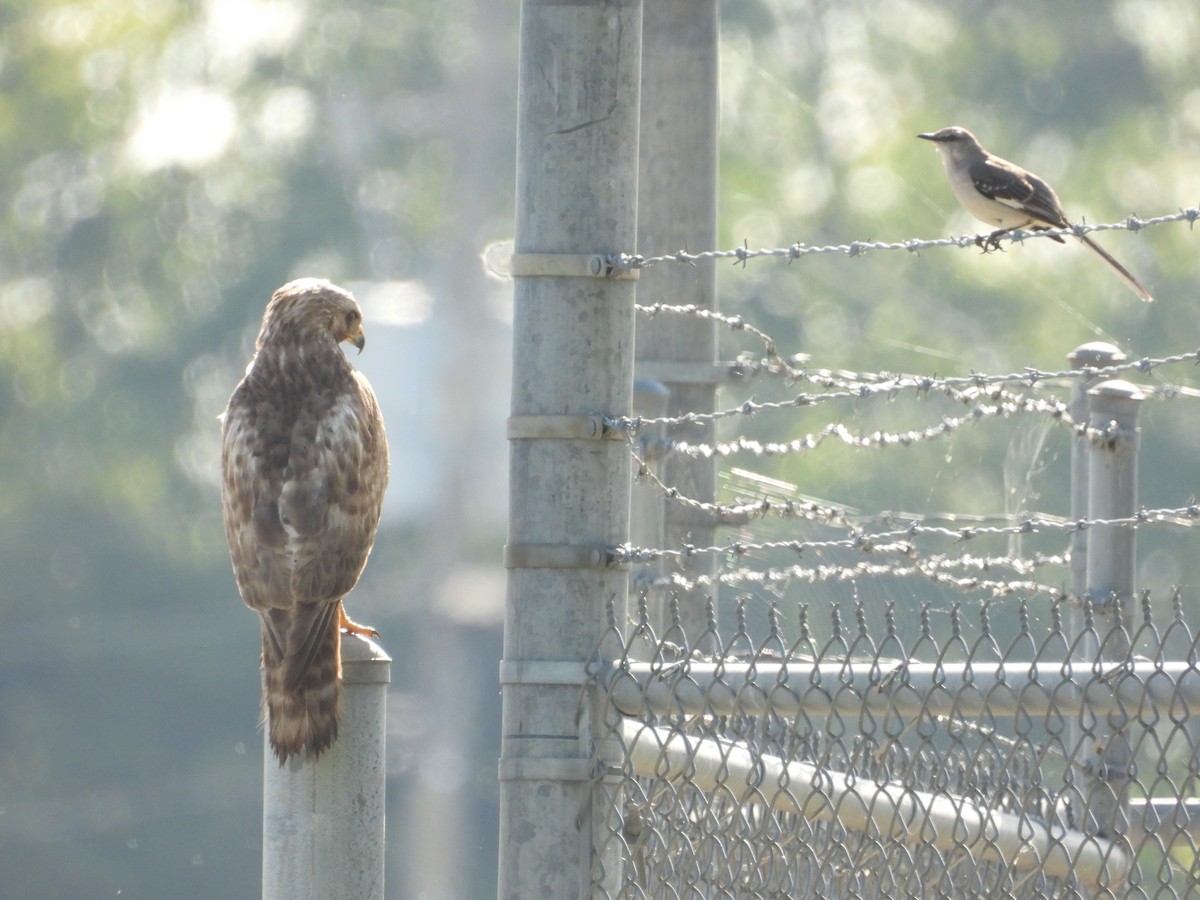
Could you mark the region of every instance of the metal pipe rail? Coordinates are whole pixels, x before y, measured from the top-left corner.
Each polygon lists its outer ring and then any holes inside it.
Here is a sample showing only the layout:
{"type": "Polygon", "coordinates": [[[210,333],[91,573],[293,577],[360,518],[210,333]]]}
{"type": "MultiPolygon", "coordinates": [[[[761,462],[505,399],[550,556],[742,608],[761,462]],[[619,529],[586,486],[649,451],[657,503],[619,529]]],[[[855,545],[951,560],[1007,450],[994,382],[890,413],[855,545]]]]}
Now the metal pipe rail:
{"type": "Polygon", "coordinates": [[[689,662],[672,665],[633,662],[614,669],[607,675],[609,698],[623,715],[759,715],[770,712],[783,716],[872,713],[912,716],[923,714],[960,717],[1021,715],[1076,715],[1086,708],[1092,712],[1133,711],[1152,704],[1162,709],[1200,711],[1200,669],[1192,662],[1137,660],[1127,663],[1107,663],[1103,666],[1077,663],[989,663],[951,664],[896,661],[889,667],[866,661],[762,663],[711,663],[689,662]]]}
{"type": "Polygon", "coordinates": [[[739,743],[698,737],[626,720],[621,730],[635,774],[660,780],[687,779],[691,785],[706,792],[729,791],[739,802],[762,803],[776,810],[796,813],[811,821],[837,821],[843,828],[915,844],[931,845],[946,852],[964,853],[1029,871],[1038,870],[1053,878],[1072,878],[1089,886],[1104,888],[1120,883],[1129,869],[1132,860],[1118,842],[1046,824],[1022,815],[993,810],[964,798],[909,789],[899,784],[884,784],[772,755],[752,753],[739,743]]]}

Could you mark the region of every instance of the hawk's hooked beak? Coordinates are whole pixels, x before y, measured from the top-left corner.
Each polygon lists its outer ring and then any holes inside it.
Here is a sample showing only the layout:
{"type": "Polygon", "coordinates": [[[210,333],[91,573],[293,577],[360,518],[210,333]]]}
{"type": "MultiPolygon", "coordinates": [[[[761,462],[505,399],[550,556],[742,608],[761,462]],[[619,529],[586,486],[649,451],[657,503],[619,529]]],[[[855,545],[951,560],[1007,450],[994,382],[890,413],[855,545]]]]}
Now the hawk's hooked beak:
{"type": "Polygon", "coordinates": [[[365,333],[361,325],[360,325],[357,333],[348,338],[348,339],[358,350],[360,354],[365,346],[365,333]]]}

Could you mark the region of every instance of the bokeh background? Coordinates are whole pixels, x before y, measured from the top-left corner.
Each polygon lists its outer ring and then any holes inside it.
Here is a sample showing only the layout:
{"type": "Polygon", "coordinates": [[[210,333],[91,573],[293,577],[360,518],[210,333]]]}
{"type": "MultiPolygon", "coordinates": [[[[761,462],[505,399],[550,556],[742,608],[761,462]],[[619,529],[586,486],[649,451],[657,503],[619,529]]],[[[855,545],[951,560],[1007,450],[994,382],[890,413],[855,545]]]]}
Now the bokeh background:
{"type": "MultiPolygon", "coordinates": [[[[377,548],[348,609],[377,628],[394,659],[389,707],[388,896],[399,898],[494,897],[500,657],[511,287],[483,263],[486,248],[511,236],[519,4],[514,0],[382,4],[325,0],[13,0],[0,6],[0,860],[2,897],[256,897],[261,829],[257,622],[236,597],[219,518],[217,417],[250,355],[261,311],[273,288],[298,275],[326,276],[355,290],[367,315],[367,351],[354,359],[378,391],[391,434],[393,476],[377,548]]],[[[913,134],[957,123],[1055,185],[1070,215],[1093,223],[1164,214],[1200,203],[1200,8],[1191,0],[1109,0],[1084,4],[843,0],[731,0],[722,4],[721,246],[777,246],[933,237],[980,230],[956,207],[931,148],[913,134]]],[[[1062,368],[1066,353],[1085,340],[1113,340],[1135,358],[1193,350],[1200,342],[1196,234],[1183,224],[1100,238],[1159,298],[1146,307],[1084,249],[1036,240],[984,258],[972,251],[811,258],[789,265],[760,262],[720,278],[722,302],[820,366],[952,374],[1062,368]]],[[[825,453],[779,463],[775,473],[833,502],[917,506],[922,493],[950,509],[1004,508],[1008,460],[1024,474],[1038,469],[1042,443],[1031,436],[999,447],[961,436],[946,457],[926,453],[898,485],[892,460],[825,453]]],[[[1142,494],[1146,506],[1179,505],[1195,492],[1197,431],[1190,402],[1146,411],[1174,419],[1172,431],[1148,451],[1142,494]]],[[[1195,564],[1180,553],[1170,574],[1186,583],[1195,564]]],[[[1062,485],[1038,485],[1061,510],[1062,485]]]]}

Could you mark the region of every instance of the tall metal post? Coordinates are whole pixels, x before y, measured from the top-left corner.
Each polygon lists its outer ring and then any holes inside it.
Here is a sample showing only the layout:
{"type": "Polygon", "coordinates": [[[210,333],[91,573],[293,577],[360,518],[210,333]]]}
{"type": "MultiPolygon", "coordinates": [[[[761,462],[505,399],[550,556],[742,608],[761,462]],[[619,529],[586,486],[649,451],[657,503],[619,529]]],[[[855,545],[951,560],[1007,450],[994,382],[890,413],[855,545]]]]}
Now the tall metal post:
{"type": "MultiPolygon", "coordinates": [[[[664,533],[664,509],[666,501],[658,485],[650,479],[634,479],[631,500],[630,542],[637,547],[662,547],[666,545],[664,533]]],[[[631,588],[640,596],[645,595],[649,600],[646,615],[647,622],[658,637],[662,636],[666,624],[665,605],[659,602],[659,592],[652,585],[662,575],[664,568],[662,560],[639,564],[633,571],[631,588]]],[[[668,415],[669,390],[660,382],[637,377],[634,382],[633,412],[635,416],[642,418],[659,418],[668,415]]],[[[639,436],[638,450],[647,470],[660,480],[662,479],[662,460],[666,445],[662,427],[644,429],[639,436]]]]}
{"type": "MultiPolygon", "coordinates": [[[[640,205],[637,242],[641,253],[654,256],[682,249],[699,250],[716,247],[719,102],[718,77],[718,5],[716,0],[658,0],[645,6],[643,25],[642,106],[639,164],[640,205]]],[[[712,321],[696,318],[666,316],[640,320],[637,335],[637,376],[660,382],[669,389],[668,416],[715,410],[718,379],[716,330],[712,321]]],[[[714,311],[717,305],[714,263],[707,261],[694,266],[664,265],[644,270],[639,287],[640,302],[691,305],[714,311]]],[[[712,502],[716,488],[716,460],[666,458],[660,477],[689,497],[712,502]]],[[[664,534],[667,547],[712,545],[716,522],[670,502],[666,503],[664,534]]],[[[696,590],[680,597],[681,625],[691,640],[706,629],[705,602],[712,591],[696,590]]],[[[713,422],[674,427],[666,438],[711,443],[716,440],[713,422]]],[[[685,575],[711,574],[716,563],[709,554],[685,560],[685,575]]]]}
{"type": "MultiPolygon", "coordinates": [[[[1088,672],[1100,657],[1093,603],[1086,611],[1084,605],[1088,592],[1088,552],[1090,529],[1079,529],[1070,535],[1070,562],[1072,606],[1070,620],[1073,637],[1071,665],[1081,672],[1088,672]]],[[[1074,720],[1071,729],[1071,758],[1077,762],[1076,775],[1069,780],[1067,808],[1076,811],[1090,809],[1098,784],[1095,773],[1097,735],[1092,721],[1074,720]]],[[[1094,452],[1087,433],[1077,431],[1071,446],[1071,479],[1070,516],[1073,522],[1084,521],[1089,515],[1089,462],[1094,452]]],[[[1100,369],[1123,362],[1127,357],[1118,347],[1105,342],[1088,342],[1074,349],[1067,358],[1073,369],[1100,369]]],[[[1090,422],[1090,390],[1101,380],[1097,375],[1078,376],[1073,385],[1069,411],[1073,423],[1087,427],[1090,422]]],[[[1096,828],[1093,817],[1090,828],[1096,828]]]]}
{"type": "MultiPolygon", "coordinates": [[[[1134,585],[1136,530],[1132,524],[1096,524],[1099,520],[1130,519],[1137,509],[1137,458],[1139,446],[1138,411],[1144,396],[1135,384],[1111,379],[1090,389],[1088,506],[1087,591],[1092,601],[1095,633],[1099,641],[1099,661],[1107,671],[1129,660],[1135,610],[1134,585]]],[[[1119,706],[1088,724],[1084,754],[1085,828],[1106,837],[1119,837],[1128,831],[1128,788],[1132,755],[1128,729],[1129,713],[1119,706]]]]}
{"type": "MultiPolygon", "coordinates": [[[[1076,434],[1072,444],[1071,457],[1071,482],[1070,517],[1076,523],[1088,516],[1088,476],[1089,442],[1085,434],[1076,434]]],[[[1100,369],[1126,361],[1126,354],[1114,345],[1104,342],[1088,342],[1074,349],[1067,358],[1072,369],[1100,369]]],[[[1071,535],[1070,552],[1071,590],[1077,600],[1085,595],[1087,588],[1087,530],[1078,530],[1071,535]]],[[[1082,376],[1075,380],[1068,412],[1073,422],[1084,425],[1089,422],[1089,405],[1088,392],[1100,379],[1095,376],[1082,376]]],[[[1073,623],[1076,635],[1082,629],[1082,614],[1077,606],[1073,623]]]]}
{"type": "Polygon", "coordinates": [[[608,564],[608,550],[627,541],[630,485],[630,448],[603,428],[603,417],[629,415],[632,395],[634,280],[611,277],[604,255],[636,249],[637,157],[642,3],[638,0],[524,0],[521,8],[514,275],[514,363],[510,422],[510,519],[506,560],[508,575],[502,680],[501,813],[498,896],[505,899],[564,898],[584,895],[594,865],[609,879],[620,876],[615,841],[605,842],[612,859],[592,860],[593,820],[601,815],[589,802],[590,759],[602,738],[602,712],[584,689],[585,665],[605,633],[609,603],[625,622],[628,573],[608,564]]]}
{"type": "Polygon", "coordinates": [[[376,643],[343,634],[341,643],[344,695],[338,740],[315,761],[294,757],[282,767],[276,762],[265,735],[262,900],[380,900],[384,897],[386,692],[390,677],[390,658],[376,643]]]}

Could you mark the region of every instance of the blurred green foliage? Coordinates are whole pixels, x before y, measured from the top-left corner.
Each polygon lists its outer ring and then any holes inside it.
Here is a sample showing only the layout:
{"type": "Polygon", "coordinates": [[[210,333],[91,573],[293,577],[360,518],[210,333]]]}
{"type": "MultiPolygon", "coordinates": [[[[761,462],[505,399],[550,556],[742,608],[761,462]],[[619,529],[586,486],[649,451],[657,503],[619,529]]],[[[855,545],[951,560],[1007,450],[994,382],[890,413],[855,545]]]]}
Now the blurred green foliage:
{"type": "MultiPolygon", "coordinates": [[[[485,122],[464,123],[462,84],[479,61],[472,13],[463,5],[214,0],[205,3],[29,0],[0,9],[0,463],[6,481],[0,505],[5,586],[0,602],[0,893],[10,897],[247,896],[257,893],[260,827],[256,625],[235,596],[220,522],[216,477],[220,412],[249,357],[262,308],[274,287],[303,273],[345,280],[440,282],[471,241],[446,238],[456,209],[447,199],[472,149],[463,135],[499,125],[510,136],[512,80],[488,82],[499,103],[485,122]]],[[[476,198],[477,223],[510,222],[512,149],[489,140],[490,194],[476,198]]],[[[493,36],[496,63],[511,71],[516,34],[493,36]]],[[[479,740],[490,766],[496,747],[490,735],[479,740]]],[[[380,566],[404,571],[396,552],[380,566]]],[[[515,26],[515,3],[501,12],[515,26]]]]}
{"type": "MultiPolygon", "coordinates": [[[[0,9],[0,241],[0,563],[0,883],[5,897],[247,897],[258,890],[257,630],[233,593],[215,494],[217,416],[248,358],[262,305],[276,285],[304,273],[340,279],[421,281],[460,327],[480,320],[461,279],[486,240],[503,236],[511,221],[517,4],[240,0],[19,0],[0,9]]],[[[918,132],[957,123],[1054,183],[1069,212],[1094,223],[1170,212],[1200,200],[1200,93],[1193,78],[1198,12],[1184,0],[1128,0],[1075,4],[748,1],[723,3],[721,246],[813,244],[973,233],[918,132]]],[[[983,258],[971,251],[808,258],[789,266],[760,261],[721,276],[722,302],[820,366],[949,374],[1061,367],[1066,353],[1084,340],[1111,339],[1136,358],[1195,346],[1197,259],[1192,231],[1173,226],[1101,238],[1159,297],[1146,309],[1084,251],[1035,240],[983,258]]],[[[808,493],[872,508],[995,510],[1007,502],[1000,473],[1015,443],[983,428],[961,433],[936,453],[820,452],[781,464],[778,472],[808,493]]],[[[495,733],[493,631],[472,636],[483,669],[469,773],[454,795],[474,830],[440,864],[467,897],[491,894],[495,733]],[[480,859],[467,875],[462,848],[480,859]]],[[[1143,501],[1168,506],[1193,493],[1194,427],[1186,401],[1148,410],[1147,429],[1170,423],[1148,448],[1143,501]]],[[[428,587],[432,541],[461,532],[457,553],[493,564],[501,527],[457,522],[438,530],[400,523],[373,562],[389,578],[428,587]]],[[[416,608],[396,613],[396,659],[453,641],[416,608]]],[[[420,818],[389,820],[395,867],[420,818]]],[[[865,431],[889,421],[889,408],[853,412],[849,425],[865,431]]],[[[779,425],[781,438],[825,423],[816,416],[779,425]]],[[[409,871],[389,879],[392,896],[409,896],[409,871]]],[[[397,804],[417,776],[405,757],[397,804]]],[[[1061,509],[1062,485],[1040,484],[1061,509]]]]}
{"type": "MultiPolygon", "coordinates": [[[[937,157],[915,134],[955,123],[972,129],[988,148],[1037,172],[1054,185],[1070,215],[1093,224],[1172,213],[1200,198],[1200,171],[1194,164],[1200,138],[1195,79],[1178,33],[1196,34],[1197,14],[1187,3],[1113,2],[1088,7],[966,3],[828,4],[761,1],[723,5],[721,225],[722,247],[813,245],[973,234],[985,229],[954,202],[937,157]]],[[[1195,234],[1183,223],[1139,232],[1109,232],[1098,239],[1152,287],[1160,302],[1144,307],[1095,258],[1077,246],[1032,240],[983,257],[975,249],[808,257],[784,266],[761,260],[720,278],[722,305],[769,331],[787,351],[807,353],[813,367],[952,375],[1062,369],[1069,351],[1087,341],[1108,340],[1134,358],[1188,351],[1197,333],[1195,234]]],[[[1003,425],[960,430],[944,447],[892,452],[824,450],[767,467],[813,494],[868,507],[996,513],[1007,502],[998,475],[1010,450],[1003,425]],[[971,477],[942,477],[966,463],[971,477]],[[902,465],[906,478],[890,477],[902,465]]],[[[1178,464],[1148,469],[1142,495],[1149,505],[1183,502],[1194,489],[1184,482],[1192,427],[1155,437],[1178,464]]],[[[844,413],[856,432],[932,425],[953,407],[931,401],[925,418],[874,403],[844,413]]],[[[760,421],[755,427],[783,440],[820,427],[837,411],[780,417],[778,431],[760,421]]],[[[1049,453],[1062,452],[1066,436],[1056,432],[1048,440],[1049,453]]],[[[1063,489],[1052,477],[1042,485],[1061,505],[1063,489]]],[[[1172,382],[1191,380],[1178,366],[1160,376],[1172,382]]],[[[1173,406],[1175,417],[1185,417],[1187,400],[1173,406]]]]}

